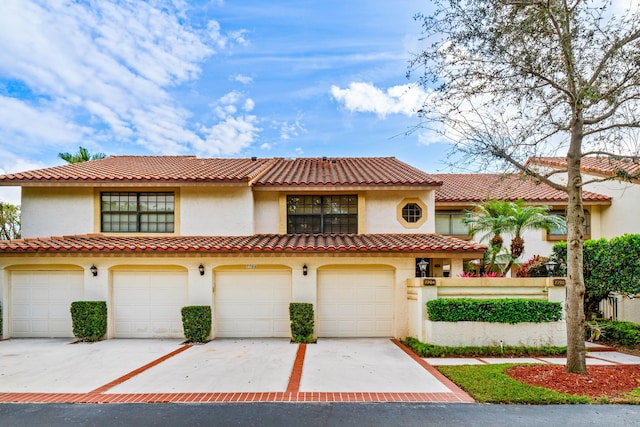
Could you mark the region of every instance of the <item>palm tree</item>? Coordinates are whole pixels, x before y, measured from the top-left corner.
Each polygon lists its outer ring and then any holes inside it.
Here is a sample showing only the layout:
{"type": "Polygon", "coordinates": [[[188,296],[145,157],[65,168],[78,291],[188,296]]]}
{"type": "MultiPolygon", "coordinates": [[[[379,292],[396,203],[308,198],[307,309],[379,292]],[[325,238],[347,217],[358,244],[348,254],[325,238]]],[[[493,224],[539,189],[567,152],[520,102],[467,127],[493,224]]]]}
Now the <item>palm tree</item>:
{"type": "Polygon", "coordinates": [[[494,271],[496,264],[496,259],[503,248],[502,233],[511,233],[515,236],[511,239],[510,252],[506,254],[509,260],[502,274],[510,270],[515,260],[521,256],[524,251],[524,240],[521,233],[526,230],[545,230],[549,231],[554,228],[560,228],[565,226],[565,221],[562,217],[549,214],[550,207],[544,206],[528,206],[521,200],[515,202],[491,200],[476,205],[472,211],[467,211],[464,221],[469,227],[469,233],[473,238],[478,233],[485,232],[480,241],[492,236],[490,240],[488,271],[494,271]]]}
{"type": "Polygon", "coordinates": [[[490,238],[489,243],[489,258],[488,271],[494,270],[496,257],[503,247],[503,241],[502,234],[510,231],[511,227],[510,214],[511,213],[510,202],[491,200],[475,205],[473,210],[467,211],[465,213],[464,223],[468,226],[469,233],[473,238],[479,233],[484,233],[479,240],[482,241],[490,238]]]}
{"type": "Polygon", "coordinates": [[[75,163],[84,162],[92,160],[104,159],[107,156],[103,153],[98,153],[90,155],[87,149],[80,146],[79,149],[79,153],[73,154],[67,152],[63,153],[59,153],[58,156],[69,163],[75,163]]]}
{"type": "Polygon", "coordinates": [[[566,227],[566,222],[563,217],[549,214],[550,208],[547,206],[533,206],[525,205],[523,201],[519,200],[511,203],[511,216],[510,220],[512,229],[514,236],[511,242],[510,248],[512,257],[516,259],[520,257],[524,251],[524,241],[521,235],[522,231],[529,230],[545,230],[549,232],[553,229],[566,227]]]}

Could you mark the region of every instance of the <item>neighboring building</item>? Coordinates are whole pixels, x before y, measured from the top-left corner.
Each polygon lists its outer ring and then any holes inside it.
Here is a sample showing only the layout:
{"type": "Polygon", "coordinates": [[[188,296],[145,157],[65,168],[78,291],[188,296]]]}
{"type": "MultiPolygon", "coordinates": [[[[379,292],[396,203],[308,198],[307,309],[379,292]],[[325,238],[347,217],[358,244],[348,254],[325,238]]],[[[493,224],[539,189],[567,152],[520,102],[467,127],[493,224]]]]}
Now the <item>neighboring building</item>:
{"type": "MultiPolygon", "coordinates": [[[[568,200],[566,193],[530,179],[524,179],[521,175],[513,174],[431,174],[436,179],[444,183],[435,192],[435,210],[436,232],[443,235],[469,239],[466,227],[463,222],[464,211],[483,201],[496,199],[513,201],[522,200],[528,204],[549,206],[553,214],[564,216],[568,200]]],[[[603,212],[611,208],[611,196],[585,191],[583,195],[586,221],[585,226],[585,238],[594,238],[607,237],[603,231],[603,212]]],[[[520,260],[525,261],[535,255],[549,256],[556,241],[566,240],[566,229],[557,229],[548,233],[544,230],[524,232],[525,250],[520,260]]],[[[511,236],[505,234],[505,246],[508,246],[511,236]]]]}
{"type": "MultiPolygon", "coordinates": [[[[581,161],[581,170],[585,188],[606,195],[611,198],[611,205],[601,208],[600,219],[600,235],[591,238],[601,237],[610,238],[626,234],[640,234],[640,222],[638,218],[638,211],[640,207],[640,166],[637,162],[617,160],[597,157],[583,157],[581,161]]],[[[640,323],[640,293],[633,299],[623,295],[616,295],[602,302],[601,310],[606,318],[613,318],[640,323]]],[[[567,166],[565,159],[556,157],[529,158],[529,164],[538,168],[542,171],[565,171],[567,166]]],[[[566,182],[566,173],[552,175],[559,182],[566,182]]]]}
{"type": "MultiPolygon", "coordinates": [[[[640,164],[631,162],[605,159],[593,157],[584,157],[581,161],[581,169],[586,189],[611,197],[611,204],[601,210],[601,233],[599,237],[611,238],[625,234],[640,234],[640,223],[637,212],[639,208],[640,194],[640,164]]],[[[534,165],[542,170],[566,170],[566,162],[565,158],[545,157],[529,159],[529,164],[534,165]]],[[[552,176],[559,182],[566,182],[566,173],[552,176]]]]}
{"type": "Polygon", "coordinates": [[[0,176],[0,185],[22,186],[22,240],[0,241],[0,281],[5,337],[72,337],[69,307],[74,300],[107,300],[108,309],[108,337],[182,337],[180,308],[187,305],[211,305],[214,313],[213,337],[290,337],[288,307],[290,302],[314,303],[318,337],[404,337],[407,332],[407,280],[416,277],[417,262],[424,258],[430,260],[429,276],[446,263],[453,274],[461,272],[464,259],[480,258],[485,247],[473,242],[435,234],[434,193],[442,184],[439,180],[394,158],[232,159],[201,159],[194,157],[138,157],[122,156],[0,176]]]}

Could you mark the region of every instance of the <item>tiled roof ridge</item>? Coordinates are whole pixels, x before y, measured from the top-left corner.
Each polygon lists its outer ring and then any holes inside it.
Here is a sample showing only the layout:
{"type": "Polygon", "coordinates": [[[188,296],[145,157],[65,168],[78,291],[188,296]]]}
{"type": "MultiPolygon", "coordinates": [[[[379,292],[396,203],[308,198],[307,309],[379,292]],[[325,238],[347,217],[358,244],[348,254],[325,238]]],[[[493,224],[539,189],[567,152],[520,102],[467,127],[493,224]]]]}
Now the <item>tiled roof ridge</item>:
{"type": "Polygon", "coordinates": [[[428,174],[393,157],[317,157],[309,158],[304,157],[288,159],[278,159],[278,163],[271,168],[269,172],[262,175],[260,179],[254,181],[254,185],[267,187],[271,186],[312,186],[335,185],[424,185],[431,186],[442,185],[439,181],[435,180],[428,174]]]}
{"type": "Polygon", "coordinates": [[[386,234],[260,234],[245,236],[118,236],[95,234],[33,238],[0,241],[0,253],[97,253],[101,252],[120,253],[162,252],[167,253],[249,253],[253,252],[286,253],[315,252],[364,252],[387,253],[443,251],[450,252],[480,252],[486,250],[485,246],[474,242],[436,234],[386,234]]]}
{"type": "MultiPolygon", "coordinates": [[[[526,177],[518,173],[455,173],[451,174],[432,174],[434,178],[442,180],[443,185],[435,190],[435,202],[472,203],[493,199],[508,200],[514,201],[519,200],[540,203],[565,203],[569,200],[566,192],[555,189],[543,183],[534,181],[531,177],[526,177]]],[[[588,191],[583,191],[583,199],[588,202],[610,202],[612,197],[588,191]]]]}
{"type": "MultiPolygon", "coordinates": [[[[640,172],[640,163],[636,161],[616,159],[603,156],[586,156],[581,158],[581,170],[584,172],[589,172],[610,177],[615,176],[617,170],[624,170],[637,176],[640,172]]],[[[562,157],[532,157],[527,160],[527,164],[536,164],[563,168],[567,166],[566,158],[562,157]]]]}

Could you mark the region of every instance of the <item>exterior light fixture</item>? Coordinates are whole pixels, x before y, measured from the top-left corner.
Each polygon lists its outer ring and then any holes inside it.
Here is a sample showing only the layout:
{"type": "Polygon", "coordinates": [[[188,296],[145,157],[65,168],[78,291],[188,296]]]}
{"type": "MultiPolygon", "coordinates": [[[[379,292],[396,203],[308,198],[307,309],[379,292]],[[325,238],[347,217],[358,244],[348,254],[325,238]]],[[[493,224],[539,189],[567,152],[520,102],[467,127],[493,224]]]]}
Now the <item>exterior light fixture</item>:
{"type": "Polygon", "coordinates": [[[548,277],[552,277],[553,274],[558,263],[550,259],[548,261],[544,263],[544,265],[547,271],[548,275],[548,277]]]}
{"type": "Polygon", "coordinates": [[[308,273],[308,268],[306,264],[304,264],[302,268],[303,274],[305,277],[308,273]]]}
{"type": "Polygon", "coordinates": [[[198,270],[201,276],[203,276],[205,272],[205,268],[203,264],[201,264],[198,266],[198,270]]]}
{"type": "Polygon", "coordinates": [[[427,262],[424,258],[416,265],[418,265],[421,275],[422,278],[426,277],[426,272],[429,264],[428,260],[427,262]]]}
{"type": "Polygon", "coordinates": [[[96,266],[94,265],[93,264],[90,268],[90,270],[93,276],[96,277],[98,273],[98,270],[96,266]]]}

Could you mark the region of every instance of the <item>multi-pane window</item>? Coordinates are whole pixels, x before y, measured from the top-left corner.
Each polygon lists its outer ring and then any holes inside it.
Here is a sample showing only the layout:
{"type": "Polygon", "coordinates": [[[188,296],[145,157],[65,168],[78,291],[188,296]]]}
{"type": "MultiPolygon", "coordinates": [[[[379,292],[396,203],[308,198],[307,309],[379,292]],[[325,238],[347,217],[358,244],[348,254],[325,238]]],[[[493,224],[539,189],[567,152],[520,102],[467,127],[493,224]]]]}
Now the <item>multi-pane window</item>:
{"type": "Polygon", "coordinates": [[[436,232],[440,234],[445,235],[468,236],[468,226],[463,222],[465,215],[463,211],[435,211],[436,232]]]}
{"type": "Polygon", "coordinates": [[[101,194],[101,232],[137,232],[160,233],[174,233],[174,221],[175,197],[173,192],[106,192],[101,194]]]}
{"type": "MultiPolygon", "coordinates": [[[[567,230],[566,225],[563,227],[551,229],[548,235],[557,239],[565,239],[567,234],[567,230]]],[[[584,210],[584,214],[583,231],[584,236],[590,236],[590,214],[588,210],[584,210]]],[[[550,211],[549,214],[556,215],[562,217],[566,219],[566,211],[550,211]]]]}
{"type": "Polygon", "coordinates": [[[357,233],[358,215],[358,199],[356,195],[319,196],[315,195],[292,195],[287,197],[287,234],[327,234],[348,233],[353,234],[357,233]]]}
{"type": "Polygon", "coordinates": [[[422,217],[422,208],[416,203],[408,203],[402,207],[402,216],[405,221],[409,223],[415,223],[419,221],[422,217]]]}

